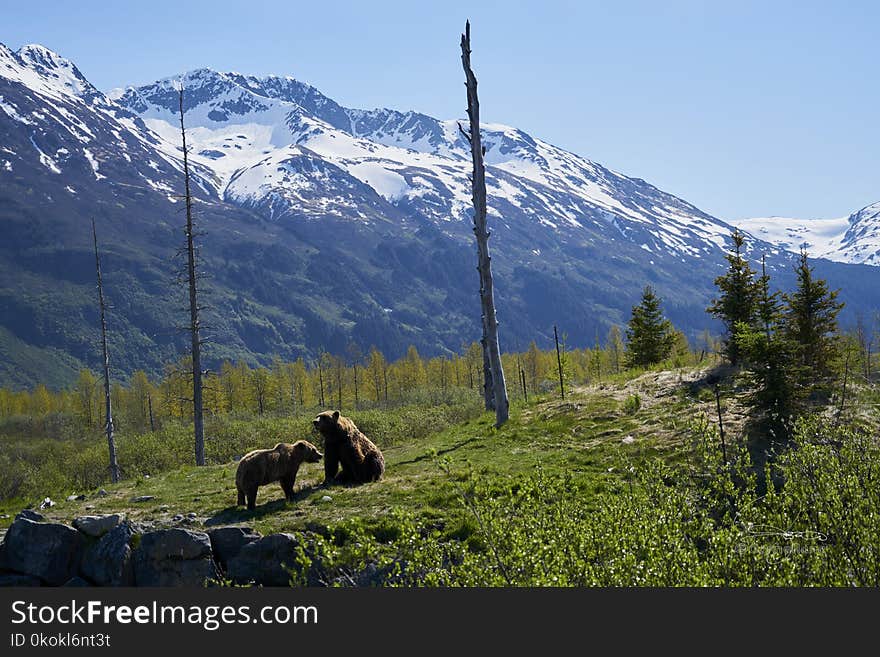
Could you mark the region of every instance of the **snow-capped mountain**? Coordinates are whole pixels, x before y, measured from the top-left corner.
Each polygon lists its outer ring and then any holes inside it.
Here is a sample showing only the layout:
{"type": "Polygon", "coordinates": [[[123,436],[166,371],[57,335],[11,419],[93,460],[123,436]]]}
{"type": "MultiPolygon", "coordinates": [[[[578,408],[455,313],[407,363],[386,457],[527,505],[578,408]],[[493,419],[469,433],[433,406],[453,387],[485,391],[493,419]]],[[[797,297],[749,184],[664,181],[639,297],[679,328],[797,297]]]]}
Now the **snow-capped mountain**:
{"type": "Polygon", "coordinates": [[[880,202],[865,207],[846,217],[834,219],[813,219],[807,220],[777,217],[745,219],[734,223],[744,231],[792,252],[798,252],[804,247],[811,257],[823,258],[838,262],[880,266],[880,202]]]}
{"type": "MultiPolygon", "coordinates": [[[[419,113],[382,110],[345,109],[313,88],[291,78],[270,77],[258,78],[202,69],[181,76],[187,95],[187,121],[195,150],[194,159],[213,171],[217,193],[232,202],[265,209],[273,218],[326,212],[328,203],[345,203],[350,219],[368,220],[368,212],[356,205],[347,192],[328,200],[324,183],[329,177],[353,190],[361,183],[407,215],[426,219],[450,235],[469,235],[470,199],[470,155],[456,120],[441,121],[419,113]],[[333,169],[314,167],[318,159],[333,169]]],[[[723,247],[732,227],[640,180],[629,178],[505,125],[483,125],[490,209],[505,230],[534,232],[538,227],[563,240],[589,239],[592,230],[608,233],[652,253],[661,252],[697,258],[723,247]]],[[[169,78],[151,85],[115,92],[117,102],[140,116],[146,125],[173,144],[178,135],[178,98],[174,90],[179,78],[169,78]]]]}
{"type": "MultiPolygon", "coordinates": [[[[470,156],[457,121],[388,109],[364,110],[343,107],[313,87],[289,77],[256,77],[205,69],[104,95],[71,62],[38,45],[14,51],[0,47],[0,274],[0,382],[69,381],[78,367],[97,362],[90,220],[95,218],[105,256],[105,284],[112,303],[113,359],[123,374],[138,368],[156,371],[180,354],[186,338],[175,330],[182,305],[173,258],[182,241],[182,182],[177,83],[184,83],[187,135],[193,166],[210,312],[206,320],[214,337],[208,360],[237,359],[266,363],[276,356],[291,359],[325,350],[342,355],[353,341],[365,352],[373,343],[393,358],[413,344],[424,354],[449,353],[480,336],[470,203],[470,156]]],[[[692,336],[713,324],[705,312],[734,227],[639,179],[630,178],[506,125],[483,124],[493,261],[502,340],[506,349],[525,349],[531,340],[548,345],[554,323],[568,334],[570,346],[591,344],[614,324],[624,324],[646,283],[658,289],[668,318],[692,336]]],[[[854,308],[880,305],[879,269],[816,260],[817,268],[854,308]]],[[[747,243],[754,258],[763,252],[779,287],[791,285],[790,243],[759,235],[747,243]]],[[[876,208],[847,221],[850,249],[875,238],[876,208]]]]}
{"type": "MultiPolygon", "coordinates": [[[[0,116],[3,120],[3,142],[0,154],[0,168],[8,174],[32,175],[32,166],[37,164],[48,172],[72,182],[71,176],[88,175],[111,186],[128,185],[146,185],[167,194],[179,177],[181,168],[179,154],[170,149],[157,148],[163,141],[146,127],[138,116],[112,102],[86,79],[73,63],[40,45],[26,45],[14,53],[0,43],[0,116]]],[[[65,185],[68,194],[77,195],[76,185],[65,185]]]]}

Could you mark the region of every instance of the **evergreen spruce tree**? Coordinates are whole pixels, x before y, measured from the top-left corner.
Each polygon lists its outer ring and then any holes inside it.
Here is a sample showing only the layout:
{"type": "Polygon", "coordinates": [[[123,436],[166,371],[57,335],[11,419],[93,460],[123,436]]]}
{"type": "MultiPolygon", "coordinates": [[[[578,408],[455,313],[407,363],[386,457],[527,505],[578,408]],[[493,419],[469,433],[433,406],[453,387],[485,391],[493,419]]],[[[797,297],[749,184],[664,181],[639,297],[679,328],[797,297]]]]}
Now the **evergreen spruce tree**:
{"type": "Polygon", "coordinates": [[[813,268],[809,265],[806,251],[801,251],[798,263],[795,268],[797,279],[797,288],[790,294],[785,295],[784,327],[787,338],[796,345],[795,354],[798,365],[802,368],[808,384],[813,385],[821,383],[831,375],[832,365],[838,354],[839,349],[836,336],[837,328],[837,316],[844,304],[837,301],[838,291],[830,291],[826,281],[814,277],[813,268]]]}
{"type": "Polygon", "coordinates": [[[632,308],[632,316],[626,329],[627,341],[626,363],[628,367],[646,367],[661,362],[670,355],[676,340],[674,330],[670,321],[663,317],[660,305],[660,300],[655,294],[652,287],[648,286],[644,289],[640,304],[632,308]]]}
{"type": "Polygon", "coordinates": [[[763,426],[768,437],[776,441],[783,441],[788,438],[793,420],[798,412],[801,393],[798,383],[802,373],[794,359],[795,347],[786,334],[783,323],[783,307],[778,291],[770,292],[770,280],[762,257],[762,275],[756,283],[756,322],[751,324],[743,322],[736,327],[735,335],[738,351],[747,363],[753,389],[747,400],[752,412],[763,426]]]}
{"type": "Polygon", "coordinates": [[[735,229],[731,236],[734,246],[734,252],[724,256],[729,264],[727,273],[714,279],[720,293],[718,298],[714,299],[706,310],[724,323],[727,333],[724,344],[725,354],[732,365],[740,364],[742,357],[736,335],[737,328],[743,324],[750,326],[755,318],[756,303],[758,290],[754,279],[755,273],[741,253],[744,242],[744,235],[735,229]]]}

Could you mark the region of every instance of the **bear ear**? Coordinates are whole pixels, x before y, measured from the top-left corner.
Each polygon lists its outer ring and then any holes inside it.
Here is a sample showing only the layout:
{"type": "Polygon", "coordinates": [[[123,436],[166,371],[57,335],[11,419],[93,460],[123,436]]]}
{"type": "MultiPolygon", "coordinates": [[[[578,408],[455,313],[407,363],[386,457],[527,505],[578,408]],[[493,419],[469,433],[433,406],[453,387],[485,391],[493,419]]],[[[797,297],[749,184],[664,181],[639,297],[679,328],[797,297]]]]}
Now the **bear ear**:
{"type": "Polygon", "coordinates": [[[336,409],[333,413],[333,417],[334,421],[338,421],[338,420],[340,416],[340,412],[337,410],[336,409]]]}

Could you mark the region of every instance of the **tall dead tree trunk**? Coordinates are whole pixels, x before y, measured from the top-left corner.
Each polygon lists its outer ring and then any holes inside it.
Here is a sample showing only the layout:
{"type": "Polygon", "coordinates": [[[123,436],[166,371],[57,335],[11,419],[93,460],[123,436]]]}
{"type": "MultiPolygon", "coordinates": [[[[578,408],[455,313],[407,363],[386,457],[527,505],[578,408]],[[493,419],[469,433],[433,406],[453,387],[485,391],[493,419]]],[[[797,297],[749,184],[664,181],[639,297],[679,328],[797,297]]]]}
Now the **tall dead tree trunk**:
{"type": "Polygon", "coordinates": [[[196,465],[201,466],[206,464],[204,437],[203,406],[203,391],[201,357],[200,320],[200,308],[198,304],[196,254],[188,157],[184,119],[184,91],[182,83],[179,90],[179,108],[184,170],[187,254],[187,274],[189,294],[190,318],[189,330],[191,337],[192,372],[193,388],[193,410],[196,465]]]}
{"type": "Polygon", "coordinates": [[[100,314],[101,332],[105,402],[105,430],[107,439],[109,455],[109,465],[111,481],[115,483],[120,480],[120,473],[117,459],[110,389],[110,380],[109,357],[107,339],[106,312],[106,305],[103,290],[103,286],[95,223],[92,218],[93,238],[96,263],[96,270],[99,306],[100,314]]]}
{"type": "MultiPolygon", "coordinates": [[[[489,355],[488,340],[486,330],[485,314],[483,313],[482,319],[483,329],[483,335],[481,341],[483,356],[483,384],[484,406],[487,411],[492,411],[496,408],[495,403],[494,390],[492,374],[491,361],[489,355]]],[[[483,288],[481,283],[481,299],[483,294],[483,288]]]]}
{"type": "Polygon", "coordinates": [[[491,266],[488,244],[490,233],[487,228],[487,200],[484,161],[484,150],[481,143],[479,116],[479,104],[477,92],[477,81],[471,67],[470,27],[469,20],[461,40],[461,58],[466,80],[468,107],[469,133],[459,127],[471,146],[473,167],[472,188],[472,197],[474,208],[474,231],[477,243],[482,315],[484,359],[486,378],[486,391],[491,387],[496,417],[496,427],[503,425],[509,417],[509,404],[500,351],[491,266]]]}

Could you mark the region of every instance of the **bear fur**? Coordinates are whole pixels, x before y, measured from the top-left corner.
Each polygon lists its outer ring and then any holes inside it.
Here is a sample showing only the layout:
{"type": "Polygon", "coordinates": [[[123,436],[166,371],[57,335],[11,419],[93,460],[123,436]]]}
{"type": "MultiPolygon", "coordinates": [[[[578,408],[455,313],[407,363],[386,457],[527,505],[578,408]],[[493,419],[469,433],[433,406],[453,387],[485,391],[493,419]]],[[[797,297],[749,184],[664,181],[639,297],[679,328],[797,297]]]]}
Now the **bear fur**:
{"type": "Polygon", "coordinates": [[[324,452],[325,486],[334,483],[365,483],[380,480],[386,468],[384,458],[379,448],[362,433],[351,420],[340,415],[339,411],[326,411],[317,415],[313,422],[314,426],[324,439],[324,452]],[[341,469],[337,475],[337,470],[341,465],[341,469]]]}
{"type": "Polygon", "coordinates": [[[322,455],[314,445],[308,441],[300,440],[293,444],[277,443],[273,449],[260,449],[249,452],[240,461],[236,472],[237,504],[244,505],[246,500],[248,509],[254,510],[258,487],[279,481],[288,501],[292,501],[294,494],[293,488],[298,469],[303,462],[314,463],[321,460],[322,455]]]}

